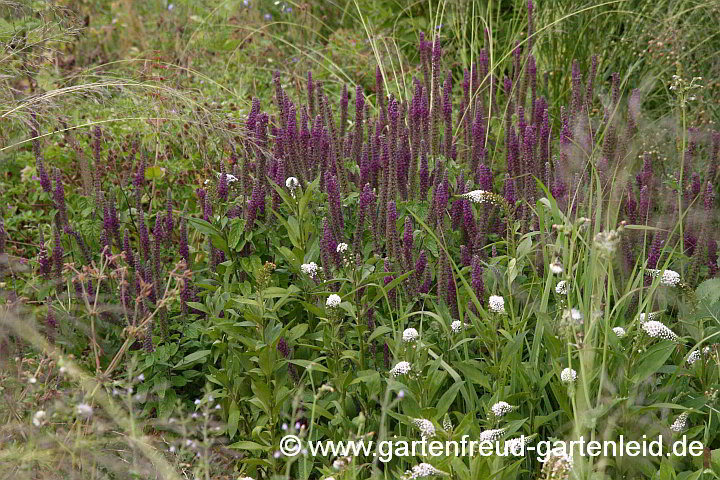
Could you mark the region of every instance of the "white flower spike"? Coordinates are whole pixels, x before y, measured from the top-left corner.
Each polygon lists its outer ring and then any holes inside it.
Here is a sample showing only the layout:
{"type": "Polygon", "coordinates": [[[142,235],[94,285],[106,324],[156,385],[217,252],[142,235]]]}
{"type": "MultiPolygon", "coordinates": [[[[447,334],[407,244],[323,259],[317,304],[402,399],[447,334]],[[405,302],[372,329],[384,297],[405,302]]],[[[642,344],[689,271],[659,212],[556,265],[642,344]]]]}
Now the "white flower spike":
{"type": "Polygon", "coordinates": [[[326,305],[327,307],[331,308],[335,308],[339,306],[342,300],[340,296],[336,294],[332,294],[327,298],[326,305]]]}
{"type": "Polygon", "coordinates": [[[577,373],[574,369],[570,368],[565,368],[561,373],[560,377],[562,382],[567,383],[573,383],[576,381],[577,377],[577,373]]]}
{"type": "Polygon", "coordinates": [[[419,338],[419,334],[417,330],[414,328],[408,328],[403,331],[403,335],[402,337],[404,342],[409,343],[414,342],[419,338]]]}
{"type": "Polygon", "coordinates": [[[489,297],[489,308],[491,312],[503,314],[506,313],[505,309],[505,305],[504,298],[500,296],[494,295],[489,297]]]}
{"type": "Polygon", "coordinates": [[[412,367],[410,363],[406,361],[401,361],[394,366],[389,372],[392,377],[397,377],[409,373],[412,367]]]}

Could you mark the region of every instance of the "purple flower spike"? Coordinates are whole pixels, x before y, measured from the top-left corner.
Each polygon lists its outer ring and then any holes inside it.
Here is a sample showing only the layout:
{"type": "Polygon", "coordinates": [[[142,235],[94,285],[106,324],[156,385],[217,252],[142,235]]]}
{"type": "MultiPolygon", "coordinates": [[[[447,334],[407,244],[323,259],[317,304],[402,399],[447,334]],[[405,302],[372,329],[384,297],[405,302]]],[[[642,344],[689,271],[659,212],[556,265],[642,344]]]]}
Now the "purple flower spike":
{"type": "Polygon", "coordinates": [[[125,255],[125,259],[127,264],[131,266],[135,265],[134,255],[130,243],[130,238],[128,229],[126,228],[124,231],[123,247],[123,251],[125,255]]]}
{"type": "MultiPolygon", "coordinates": [[[[51,272],[52,267],[51,260],[48,256],[47,251],[44,245],[40,249],[38,256],[38,261],[40,268],[40,272],[44,279],[48,279],[51,272]]],[[[2,236],[3,238],[3,231],[2,220],[0,217],[0,253],[2,253],[4,248],[2,236]]]]}
{"type": "Polygon", "coordinates": [[[403,237],[403,254],[405,265],[408,270],[412,269],[412,258],[413,236],[413,225],[410,216],[406,216],[405,219],[403,237]]]}
{"type": "Polygon", "coordinates": [[[190,267],[190,254],[188,242],[187,227],[187,221],[183,218],[180,224],[180,239],[179,252],[181,256],[185,259],[186,266],[190,267]]]}
{"type": "Polygon", "coordinates": [[[65,226],[68,221],[65,199],[64,188],[63,182],[62,181],[60,169],[54,168],[55,188],[53,194],[53,196],[55,207],[58,211],[58,217],[61,226],[65,226]]]}
{"type": "Polygon", "coordinates": [[[388,256],[394,259],[400,259],[401,254],[399,244],[399,239],[396,226],[397,216],[396,205],[394,201],[389,201],[387,204],[387,219],[386,226],[387,248],[388,256]]]}
{"type": "Polygon", "coordinates": [[[480,304],[484,306],[484,289],[483,272],[484,270],[479,255],[474,255],[472,259],[472,274],[471,285],[480,303],[480,304]]]}
{"type": "Polygon", "coordinates": [[[709,277],[715,277],[718,271],[718,267],[717,263],[718,261],[717,244],[716,240],[712,239],[708,242],[708,257],[709,277]]]}
{"type": "Polygon", "coordinates": [[[228,184],[226,172],[222,172],[220,176],[217,188],[217,192],[218,198],[222,200],[223,202],[227,201],[228,195],[228,184]]]}
{"type": "Polygon", "coordinates": [[[277,346],[277,350],[281,353],[283,357],[287,359],[290,358],[291,352],[289,347],[284,337],[281,337],[278,341],[277,346]]]}
{"type": "Polygon", "coordinates": [[[333,231],[337,237],[341,237],[344,229],[344,222],[340,191],[337,182],[337,178],[328,171],[325,171],[325,185],[328,195],[328,200],[332,223],[333,231]]]}
{"type": "Polygon", "coordinates": [[[59,230],[56,227],[54,230],[54,245],[52,253],[52,257],[55,269],[55,278],[59,280],[62,276],[62,272],[64,265],[63,256],[64,258],[64,251],[59,230]]]}

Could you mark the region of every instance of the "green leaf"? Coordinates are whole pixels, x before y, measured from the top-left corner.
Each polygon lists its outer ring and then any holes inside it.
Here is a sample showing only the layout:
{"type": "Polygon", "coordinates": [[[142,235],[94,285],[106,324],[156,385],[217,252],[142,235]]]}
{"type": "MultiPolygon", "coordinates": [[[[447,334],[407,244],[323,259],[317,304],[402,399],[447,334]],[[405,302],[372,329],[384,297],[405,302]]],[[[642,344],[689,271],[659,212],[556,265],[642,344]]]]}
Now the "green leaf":
{"type": "Polygon", "coordinates": [[[370,343],[379,336],[384,335],[392,331],[392,329],[386,326],[378,326],[369,337],[368,339],[368,343],[370,343]]]}
{"type": "Polygon", "coordinates": [[[703,281],[697,288],[695,292],[697,297],[697,300],[708,305],[712,304],[720,300],[720,278],[713,278],[703,281]]]}
{"type": "Polygon", "coordinates": [[[163,178],[165,174],[165,169],[159,166],[153,166],[145,168],[145,179],[149,181],[158,180],[163,178]]]}
{"type": "Polygon", "coordinates": [[[310,369],[315,371],[319,371],[327,373],[330,373],[326,367],[315,361],[306,360],[300,359],[291,359],[293,360],[288,360],[288,362],[302,367],[306,369],[310,369]]]}
{"type": "Polygon", "coordinates": [[[228,422],[228,434],[230,438],[234,437],[237,431],[238,426],[240,417],[240,412],[238,406],[235,401],[232,401],[229,411],[228,422]]]}
{"type": "Polygon", "coordinates": [[[229,449],[230,448],[241,450],[258,451],[269,451],[271,447],[261,445],[255,442],[249,441],[239,441],[229,445],[229,449]]]}
{"type": "Polygon", "coordinates": [[[437,403],[436,408],[436,416],[440,417],[446,413],[451,405],[455,399],[459,390],[466,383],[463,381],[461,382],[455,382],[441,397],[437,403]]]}
{"type": "Polygon", "coordinates": [[[636,382],[644,380],[653,374],[657,373],[658,370],[670,356],[675,348],[675,343],[668,341],[663,341],[649,350],[643,355],[634,369],[635,373],[632,377],[632,382],[636,382]]]}
{"type": "Polygon", "coordinates": [[[244,238],[245,224],[246,223],[245,219],[239,218],[233,220],[230,230],[228,242],[228,245],[230,249],[237,251],[241,250],[244,246],[244,241],[241,245],[241,240],[245,239],[244,238]]]}
{"type": "Polygon", "coordinates": [[[210,354],[212,350],[201,350],[192,353],[184,357],[185,358],[172,368],[178,369],[177,368],[188,365],[194,362],[204,358],[210,354]]]}

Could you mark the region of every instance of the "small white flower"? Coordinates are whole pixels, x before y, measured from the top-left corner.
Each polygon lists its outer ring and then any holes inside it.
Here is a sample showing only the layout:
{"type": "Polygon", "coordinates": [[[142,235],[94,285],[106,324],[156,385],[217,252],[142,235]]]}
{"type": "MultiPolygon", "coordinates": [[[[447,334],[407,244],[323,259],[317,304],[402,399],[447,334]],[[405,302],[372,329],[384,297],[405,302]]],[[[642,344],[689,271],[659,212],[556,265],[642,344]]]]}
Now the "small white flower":
{"type": "Polygon", "coordinates": [[[46,412],[43,410],[38,410],[34,415],[32,421],[33,425],[34,425],[38,427],[42,425],[43,424],[46,417],[46,412]]]}
{"type": "Polygon", "coordinates": [[[567,383],[573,383],[576,381],[577,377],[577,373],[574,369],[570,368],[565,368],[561,373],[560,377],[562,382],[567,383]]]}
{"type": "Polygon", "coordinates": [[[463,324],[460,320],[456,320],[451,323],[451,331],[454,333],[460,333],[467,325],[463,324]]]}
{"type": "Polygon", "coordinates": [[[422,463],[412,467],[412,469],[405,472],[406,479],[411,480],[430,477],[432,476],[445,475],[445,473],[437,469],[431,465],[427,463],[422,463]]]}
{"type": "Polygon", "coordinates": [[[403,331],[403,335],[402,337],[404,342],[411,343],[409,342],[414,342],[418,339],[419,335],[417,330],[414,328],[408,328],[403,331]]]}
{"type": "Polygon", "coordinates": [[[617,337],[621,338],[625,336],[626,334],[626,332],[624,328],[622,327],[614,327],[612,330],[615,334],[617,337]]]}
{"type": "Polygon", "coordinates": [[[549,266],[550,271],[554,274],[558,275],[563,273],[564,270],[563,265],[557,262],[552,262],[549,266]]]}
{"type": "Polygon", "coordinates": [[[573,307],[570,311],[570,317],[574,320],[580,323],[583,319],[583,315],[578,309],[574,308],[573,307]]]}
{"type": "Polygon", "coordinates": [[[469,200],[473,203],[494,203],[494,193],[481,190],[475,190],[461,195],[459,195],[463,198],[469,200]]]}
{"type": "Polygon", "coordinates": [[[505,429],[501,428],[499,429],[493,429],[485,430],[480,433],[480,441],[494,441],[502,437],[505,433],[505,429]]]}
{"type": "Polygon", "coordinates": [[[36,384],[37,382],[37,378],[34,376],[33,376],[29,378],[29,383],[32,384],[36,384]]]}
{"type": "Polygon", "coordinates": [[[145,380],[145,378],[144,374],[140,374],[137,378],[138,381],[141,382],[145,380]]]}
{"type": "Polygon", "coordinates": [[[514,408],[513,406],[504,401],[501,401],[494,404],[491,408],[492,413],[497,417],[500,417],[512,411],[514,408]]]}
{"type": "Polygon", "coordinates": [[[655,312],[650,312],[646,314],[644,313],[639,314],[639,322],[642,324],[646,322],[646,321],[653,320],[660,316],[663,312],[661,311],[657,311],[655,312]]]}
{"type": "Polygon", "coordinates": [[[389,372],[392,377],[397,377],[409,373],[412,367],[410,363],[406,361],[401,361],[394,366],[389,372]]]}
{"type": "Polygon", "coordinates": [[[337,253],[343,253],[347,251],[348,249],[348,245],[345,243],[339,243],[336,249],[337,253]]]}
{"type": "Polygon", "coordinates": [[[326,306],[330,308],[335,308],[339,306],[342,300],[340,296],[336,294],[332,294],[327,298],[326,302],[326,306]]]}
{"type": "Polygon", "coordinates": [[[432,422],[426,419],[417,418],[413,419],[412,423],[420,430],[421,436],[424,439],[429,438],[435,436],[436,432],[435,427],[432,422]]]}
{"type": "Polygon", "coordinates": [[[447,432],[449,432],[453,429],[453,425],[451,420],[449,414],[446,413],[443,420],[443,430],[447,432]]]}
{"type": "Polygon", "coordinates": [[[200,400],[202,399],[196,399],[194,402],[195,405],[200,405],[202,401],[200,400]]]}
{"type": "Polygon", "coordinates": [[[93,413],[93,409],[90,405],[85,403],[81,403],[76,406],[76,411],[77,415],[82,416],[87,418],[91,417],[93,413]]]}
{"type": "Polygon", "coordinates": [[[692,365],[696,362],[701,359],[702,355],[700,351],[701,350],[694,350],[689,356],[687,360],[687,365],[692,365]]]}
{"type": "Polygon", "coordinates": [[[688,422],[689,414],[688,412],[684,412],[676,418],[676,419],[670,427],[670,430],[674,432],[680,432],[684,431],[687,427],[688,422]]]}
{"type": "Polygon", "coordinates": [[[556,293],[560,295],[566,295],[568,291],[568,286],[567,281],[563,280],[559,282],[558,283],[555,288],[556,293]]]}
{"type": "Polygon", "coordinates": [[[404,390],[400,390],[397,395],[399,399],[403,399],[405,395],[405,394],[404,390]]]}
{"type": "Polygon", "coordinates": [[[299,182],[297,178],[295,177],[288,177],[285,182],[286,188],[290,189],[291,191],[295,189],[299,186],[299,182]]]}
{"type": "Polygon", "coordinates": [[[312,278],[316,278],[315,277],[318,271],[318,265],[314,262],[309,262],[311,263],[302,264],[300,268],[303,273],[306,274],[312,278]]]}
{"type": "Polygon", "coordinates": [[[506,440],[505,445],[505,452],[515,456],[519,456],[523,454],[523,447],[529,443],[525,436],[522,436],[517,438],[506,440]]]}
{"type": "Polygon", "coordinates": [[[652,320],[646,322],[641,325],[641,327],[650,337],[655,338],[660,338],[673,341],[677,340],[678,336],[669,328],[659,321],[652,320]]]}
{"type": "Polygon", "coordinates": [[[169,450],[170,453],[174,453],[176,451],[176,447],[174,446],[170,446],[168,450],[169,450]]]}
{"type": "Polygon", "coordinates": [[[505,313],[505,303],[503,297],[495,295],[489,297],[489,307],[491,312],[498,313],[505,313]]]}
{"type": "Polygon", "coordinates": [[[647,269],[645,273],[654,278],[660,277],[660,284],[664,286],[677,286],[680,282],[680,276],[678,272],[670,270],[647,269]]]}

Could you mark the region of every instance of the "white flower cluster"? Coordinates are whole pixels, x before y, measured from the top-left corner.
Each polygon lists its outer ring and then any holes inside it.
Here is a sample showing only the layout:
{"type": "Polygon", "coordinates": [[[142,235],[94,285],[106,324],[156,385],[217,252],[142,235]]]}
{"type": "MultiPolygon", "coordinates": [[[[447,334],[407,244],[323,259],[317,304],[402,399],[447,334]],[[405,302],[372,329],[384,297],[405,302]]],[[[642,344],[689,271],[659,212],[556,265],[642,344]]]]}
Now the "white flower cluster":
{"type": "Polygon", "coordinates": [[[660,284],[664,286],[677,286],[680,282],[680,276],[678,272],[670,270],[647,269],[645,273],[654,278],[660,277],[660,284]]]}
{"type": "Polygon", "coordinates": [[[84,403],[81,403],[76,406],[76,412],[78,416],[80,416],[88,418],[92,416],[93,412],[93,408],[88,404],[84,403]]]}
{"type": "Polygon", "coordinates": [[[641,328],[652,338],[662,338],[660,339],[675,341],[678,337],[672,330],[659,321],[652,320],[642,324],[641,328]]]}
{"type": "Polygon", "coordinates": [[[670,427],[670,430],[674,432],[680,432],[684,431],[687,427],[688,423],[689,413],[688,412],[684,412],[676,418],[676,419],[670,427]]]}
{"type": "Polygon", "coordinates": [[[404,342],[409,343],[414,342],[419,338],[419,334],[417,330],[414,328],[408,328],[403,331],[403,333],[402,338],[404,342]]]}
{"type": "Polygon", "coordinates": [[[450,327],[452,332],[456,334],[461,332],[461,331],[469,326],[468,324],[465,324],[459,320],[456,320],[452,322],[450,327]]]}
{"type": "Polygon", "coordinates": [[[691,353],[687,360],[687,365],[692,365],[702,358],[704,355],[708,355],[711,351],[711,349],[708,345],[701,350],[696,350],[691,353]]]}
{"type": "Polygon", "coordinates": [[[622,327],[614,327],[612,330],[615,334],[617,337],[621,338],[625,336],[626,334],[626,332],[624,328],[622,327]]]}
{"type": "Polygon", "coordinates": [[[555,288],[556,293],[560,295],[566,295],[568,292],[568,285],[567,281],[563,280],[559,282],[558,282],[555,288]]]}
{"type": "MultiPolygon", "coordinates": [[[[227,172],[225,175],[227,183],[232,183],[238,181],[238,178],[235,176],[231,174],[227,174],[227,172]]],[[[222,173],[217,173],[218,177],[222,177],[222,173]]]]}
{"type": "Polygon", "coordinates": [[[489,297],[489,308],[491,312],[504,314],[506,313],[505,309],[505,305],[504,298],[500,296],[494,295],[489,297]]]}
{"type": "Polygon", "coordinates": [[[489,192],[482,190],[475,190],[461,195],[459,195],[463,198],[469,200],[473,203],[494,203],[495,199],[495,195],[491,192],[489,192]]]}
{"type": "Polygon", "coordinates": [[[491,429],[485,430],[481,432],[479,437],[481,442],[484,441],[494,441],[500,438],[504,435],[506,430],[503,427],[498,429],[491,429]]]}
{"type": "Polygon", "coordinates": [[[327,298],[326,305],[327,307],[331,308],[335,308],[339,306],[342,300],[340,296],[336,294],[332,294],[327,298]]]}
{"type": "Polygon", "coordinates": [[[419,418],[413,419],[412,423],[420,430],[421,436],[424,439],[429,438],[435,436],[436,432],[435,427],[432,422],[426,419],[419,418]]]}
{"type": "Polygon", "coordinates": [[[510,412],[515,408],[511,405],[504,401],[501,401],[494,404],[491,408],[492,413],[497,417],[501,417],[510,412]]]}
{"type": "Polygon", "coordinates": [[[549,267],[550,271],[554,274],[558,275],[563,273],[564,269],[562,264],[558,262],[554,262],[549,265],[549,267]]]}
{"type": "Polygon", "coordinates": [[[505,443],[505,452],[514,456],[519,456],[523,454],[523,446],[527,445],[528,441],[524,435],[520,437],[508,440],[505,443]]]}
{"type": "Polygon", "coordinates": [[[413,469],[405,472],[406,477],[405,478],[409,480],[414,480],[414,479],[431,477],[432,476],[445,475],[445,473],[437,469],[431,465],[427,463],[421,463],[411,468],[413,469]]]}
{"type": "Polygon", "coordinates": [[[348,249],[348,244],[346,243],[339,243],[336,248],[337,253],[343,253],[347,251],[348,249]]]}
{"type": "Polygon", "coordinates": [[[443,430],[447,432],[449,432],[453,429],[453,425],[451,420],[449,414],[446,413],[443,420],[443,430]]]}
{"type": "Polygon", "coordinates": [[[285,182],[286,188],[290,189],[291,191],[295,189],[299,186],[299,180],[295,177],[288,177],[285,182]]]}
{"type": "Polygon", "coordinates": [[[38,427],[40,426],[44,423],[46,416],[46,412],[43,410],[39,410],[33,415],[32,424],[38,427]]]}
{"type": "Polygon", "coordinates": [[[404,375],[410,372],[412,367],[410,363],[406,361],[401,361],[394,366],[389,372],[392,377],[397,377],[401,375],[404,375]]]}
{"type": "Polygon", "coordinates": [[[639,321],[641,324],[647,322],[645,321],[653,320],[659,316],[662,312],[651,312],[647,314],[645,313],[641,313],[638,318],[639,318],[639,321]]]}
{"type": "Polygon", "coordinates": [[[319,268],[317,264],[314,262],[309,262],[311,263],[302,264],[300,268],[303,273],[306,274],[312,278],[315,278],[319,268]]]}
{"type": "Polygon", "coordinates": [[[567,383],[573,383],[576,381],[577,377],[577,373],[574,369],[570,368],[565,368],[561,373],[560,377],[562,382],[567,383]]]}

